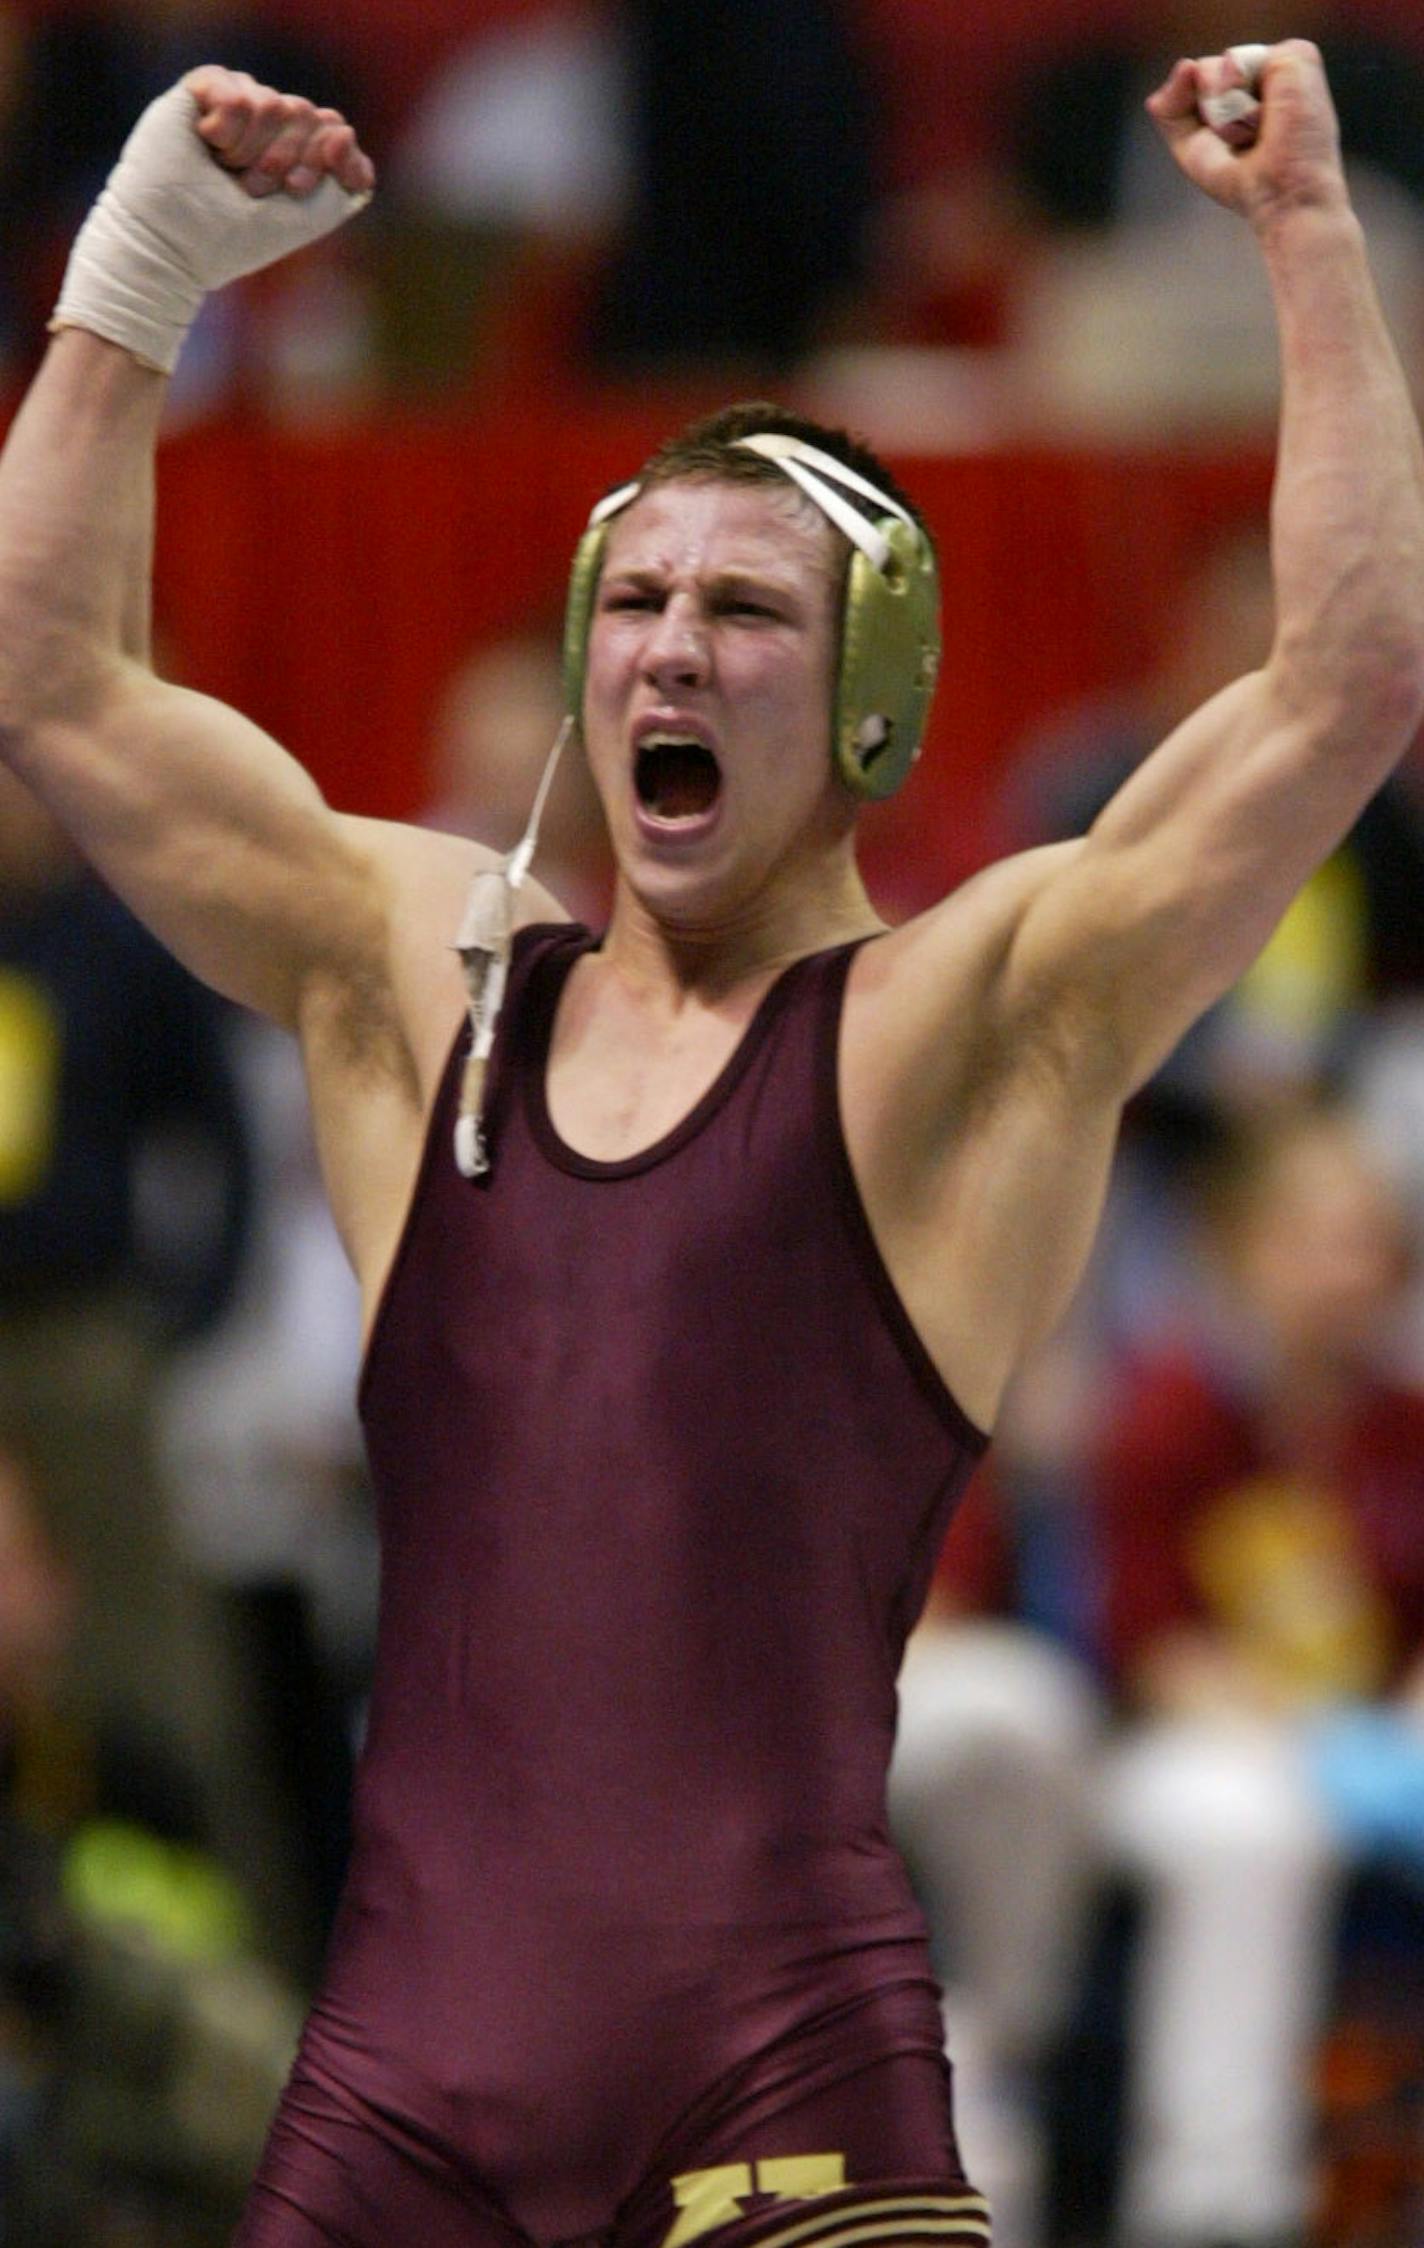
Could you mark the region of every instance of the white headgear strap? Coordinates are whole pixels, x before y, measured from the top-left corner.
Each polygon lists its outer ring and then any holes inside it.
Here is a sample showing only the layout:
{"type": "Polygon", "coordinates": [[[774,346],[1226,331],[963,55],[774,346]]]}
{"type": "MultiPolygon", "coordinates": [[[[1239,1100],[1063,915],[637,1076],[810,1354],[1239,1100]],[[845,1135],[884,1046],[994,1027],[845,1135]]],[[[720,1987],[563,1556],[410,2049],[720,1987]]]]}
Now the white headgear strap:
{"type": "MultiPolygon", "coordinates": [[[[735,441],[736,445],[772,461],[883,574],[894,560],[889,544],[874,522],[849,503],[835,487],[839,485],[873,502],[878,511],[913,525],[910,512],[858,472],[834,456],[794,436],[779,432],[762,432],[735,441]]],[[[632,503],[643,487],[637,480],[622,485],[597,502],[590,514],[588,528],[597,528],[632,503]]]]}
{"type": "Polygon", "coordinates": [[[784,432],[757,433],[736,441],[740,449],[750,450],[774,462],[810,498],[839,530],[884,574],[892,563],[892,550],[881,531],[834,488],[837,483],[874,502],[878,509],[912,525],[913,521],[907,510],[846,464],[822,450],[784,432]]]}

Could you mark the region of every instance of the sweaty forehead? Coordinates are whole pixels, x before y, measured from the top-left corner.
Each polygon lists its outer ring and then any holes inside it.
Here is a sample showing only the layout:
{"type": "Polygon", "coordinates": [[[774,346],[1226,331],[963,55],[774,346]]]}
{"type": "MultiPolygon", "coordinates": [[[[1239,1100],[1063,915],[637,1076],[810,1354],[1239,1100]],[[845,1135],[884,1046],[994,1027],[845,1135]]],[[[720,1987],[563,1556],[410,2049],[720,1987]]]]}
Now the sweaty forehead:
{"type": "Polygon", "coordinates": [[[810,570],[825,581],[836,576],[844,542],[816,507],[789,482],[737,483],[697,479],[652,485],[610,522],[604,567],[703,571],[757,568],[786,578],[810,570]]]}

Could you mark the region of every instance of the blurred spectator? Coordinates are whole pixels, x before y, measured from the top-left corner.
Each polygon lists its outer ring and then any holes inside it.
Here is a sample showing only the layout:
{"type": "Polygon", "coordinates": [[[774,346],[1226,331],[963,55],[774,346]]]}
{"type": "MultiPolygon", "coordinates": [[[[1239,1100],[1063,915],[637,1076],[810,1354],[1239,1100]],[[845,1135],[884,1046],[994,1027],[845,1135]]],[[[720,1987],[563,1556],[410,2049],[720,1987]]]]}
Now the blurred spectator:
{"type": "MultiPolygon", "coordinates": [[[[1038,410],[1061,421],[1129,433],[1264,418],[1275,410],[1277,355],[1264,290],[1221,212],[1186,193],[1171,166],[1163,166],[1142,101],[1177,56],[1215,52],[1241,37],[1242,19],[1229,0],[1162,0],[1126,19],[1117,35],[1074,43],[1028,78],[1007,158],[1025,216],[1040,239],[1017,287],[1011,337],[1027,363],[1038,410]]],[[[1328,0],[1262,0],[1247,26],[1253,39],[1315,37],[1325,53],[1356,205],[1370,233],[1372,263],[1406,359],[1424,335],[1424,63],[1409,51],[1362,31],[1328,0]]]]}
{"type": "Polygon", "coordinates": [[[899,1725],[890,1786],[891,1820],[932,1929],[955,2076],[956,2126],[965,2157],[994,2207],[995,2248],[1040,2248],[1046,2220],[1045,2078],[1074,2000],[1097,1864],[1090,1782],[1102,1724],[1101,1699],[1088,1667],[1050,1630],[1029,1620],[1041,1600],[1039,1528],[1020,1513],[1013,1463],[997,1458],[980,1472],[950,1531],[927,1616],[913,1635],[899,1681],[899,1725]]]}
{"type": "Polygon", "coordinates": [[[294,2040],[297,2020],[292,1994],[251,1955],[251,1920],[241,1893],[208,1847],[187,1776],[154,1744],[96,1711],[80,1722],[64,1698],[65,1650],[78,1616],[71,1574],[41,1516],[40,1493],[21,1454],[0,1442],[0,2238],[34,2248],[214,2248],[228,2235],[294,2040]]]}
{"type": "MultiPolygon", "coordinates": [[[[425,815],[426,825],[475,838],[505,852],[513,847],[525,829],[543,769],[566,709],[559,649],[555,642],[532,636],[501,641],[475,650],[449,680],[437,715],[432,750],[432,798],[425,815]]],[[[611,859],[602,814],[577,734],[563,752],[543,816],[536,866],[539,879],[571,914],[597,928],[605,919],[611,892],[611,859]]]]}
{"type": "Polygon", "coordinates": [[[854,36],[852,11],[839,0],[800,0],[794,9],[769,8],[760,0],[624,0],[619,12],[631,70],[633,189],[626,236],[608,277],[591,337],[595,361],[608,371],[738,369],[748,380],[793,366],[834,327],[864,283],[873,172],[873,125],[867,81],[854,36]]]}
{"type": "Polygon", "coordinates": [[[176,1556],[152,1457],[153,1402],[167,1363],[220,1313],[238,1268],[249,1212],[248,1139],[224,1044],[230,1010],[189,978],[80,863],[47,815],[9,775],[0,787],[0,1418],[24,1440],[76,1574],[82,1615],[69,1655],[70,1684],[82,1707],[133,1718],[200,1758],[209,1754],[213,1691],[207,1616],[176,1556]]]}
{"type": "MultiPolygon", "coordinates": [[[[359,94],[339,47],[283,23],[276,9],[244,0],[71,0],[69,5],[37,14],[7,69],[5,40],[0,39],[0,194],[7,216],[0,303],[8,312],[8,333],[0,341],[0,352],[24,369],[39,349],[70,240],[142,108],[194,66],[217,58],[266,82],[297,88],[319,101],[359,115],[359,94]]],[[[186,351],[181,396],[193,402],[227,383],[238,348],[234,303],[205,313],[186,351]]]]}
{"type": "Polygon", "coordinates": [[[320,1188],[305,1086],[295,1046],[269,1024],[244,1016],[231,1043],[232,1061],[255,1139],[255,1211],[248,1249],[228,1313],[175,1368],[166,1386],[158,1435],[181,1550],[213,1593],[228,1656],[230,1770],[221,1825],[229,1856],[260,1903],[274,1951],[292,1973],[308,1984],[325,1945],[344,1869],[355,1741],[374,1641],[376,1558],[369,1488],[354,1404],[361,1334],[358,1292],[320,1188]]]}
{"type": "Polygon", "coordinates": [[[1304,2238],[1308,2199],[1309,2062],[1321,2026],[1336,1910],[1348,1865],[1382,1861],[1424,1884],[1424,1396],[1389,1376],[1390,1333],[1413,1256],[1401,1209],[1354,1125],[1341,1114],[1312,1106],[1244,1128],[1211,1170],[1202,1232],[1212,1285],[1182,1338],[1128,1366],[1090,1460],[1090,1486],[1102,1544],[1106,1657],[1130,1727],[1108,1759],[1103,1790],[1105,1846],[1138,1885],[1143,1917],[1131,1999],[1129,2128],[1122,2237],[1189,2248],[1227,2240],[1247,2248],[1304,2238]]]}
{"type": "Polygon", "coordinates": [[[627,170],[622,59],[606,9],[568,0],[543,0],[511,23],[501,23],[451,55],[426,88],[410,119],[391,168],[395,190],[419,206],[478,226],[601,235],[622,211],[627,170]]]}
{"type": "Polygon", "coordinates": [[[596,273],[624,211],[628,190],[629,156],[624,58],[610,7],[585,0],[541,0],[475,31],[434,74],[398,136],[375,218],[383,340],[389,371],[403,388],[511,374],[526,365],[571,364],[596,273]]]}

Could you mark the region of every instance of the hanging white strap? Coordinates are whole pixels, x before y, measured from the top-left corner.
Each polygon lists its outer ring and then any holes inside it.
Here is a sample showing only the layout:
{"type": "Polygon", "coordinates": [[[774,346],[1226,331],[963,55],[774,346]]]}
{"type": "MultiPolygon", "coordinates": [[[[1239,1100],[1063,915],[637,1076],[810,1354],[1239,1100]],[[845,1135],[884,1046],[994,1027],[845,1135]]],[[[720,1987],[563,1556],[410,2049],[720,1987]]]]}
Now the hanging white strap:
{"type": "Polygon", "coordinates": [[[526,828],[517,845],[495,865],[479,869],[472,882],[456,944],[463,963],[469,998],[471,1041],[463,1072],[454,1141],[456,1165],[465,1178],[479,1177],[489,1169],[489,1156],[481,1125],[486,1074],[505,991],[512,944],[516,898],[534,857],[540,824],[561,754],[573,729],[573,717],[566,716],[547,758],[526,828]]]}

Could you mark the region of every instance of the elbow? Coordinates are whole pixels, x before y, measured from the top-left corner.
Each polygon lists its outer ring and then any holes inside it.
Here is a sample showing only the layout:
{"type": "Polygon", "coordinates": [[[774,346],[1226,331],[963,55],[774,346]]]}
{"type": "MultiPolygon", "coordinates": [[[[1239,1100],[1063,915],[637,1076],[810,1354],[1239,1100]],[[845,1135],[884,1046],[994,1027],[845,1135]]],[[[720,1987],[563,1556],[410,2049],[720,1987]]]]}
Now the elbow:
{"type": "Polygon", "coordinates": [[[1420,618],[1405,655],[1399,666],[1399,690],[1407,705],[1403,718],[1409,740],[1413,739],[1424,724],[1424,618],[1420,618]]]}
{"type": "Polygon", "coordinates": [[[1318,737],[1355,748],[1363,760],[1384,773],[1406,752],[1424,724],[1424,618],[1401,617],[1368,625],[1332,660],[1323,660],[1318,646],[1279,644],[1268,668],[1268,677],[1279,706],[1318,737]]]}
{"type": "Polygon", "coordinates": [[[1355,656],[1359,677],[1357,693],[1359,702],[1381,725],[1388,725],[1408,743],[1424,721],[1424,595],[1419,592],[1422,556],[1416,565],[1400,571],[1394,598],[1360,631],[1355,656]]]}
{"type": "Polygon", "coordinates": [[[45,660],[49,652],[23,624],[0,606],[0,749],[7,757],[43,724],[45,718],[63,698],[63,674],[57,663],[45,660]]]}
{"type": "Polygon", "coordinates": [[[1352,729],[1368,730],[1384,745],[1395,745],[1397,755],[1405,753],[1424,724],[1424,630],[1402,630],[1391,638],[1384,638],[1372,664],[1362,667],[1364,674],[1347,704],[1345,719],[1352,729]]]}
{"type": "Polygon", "coordinates": [[[83,638],[44,618],[19,613],[0,596],[0,755],[9,760],[24,749],[25,744],[51,725],[81,725],[93,718],[111,685],[116,664],[83,638]]]}

